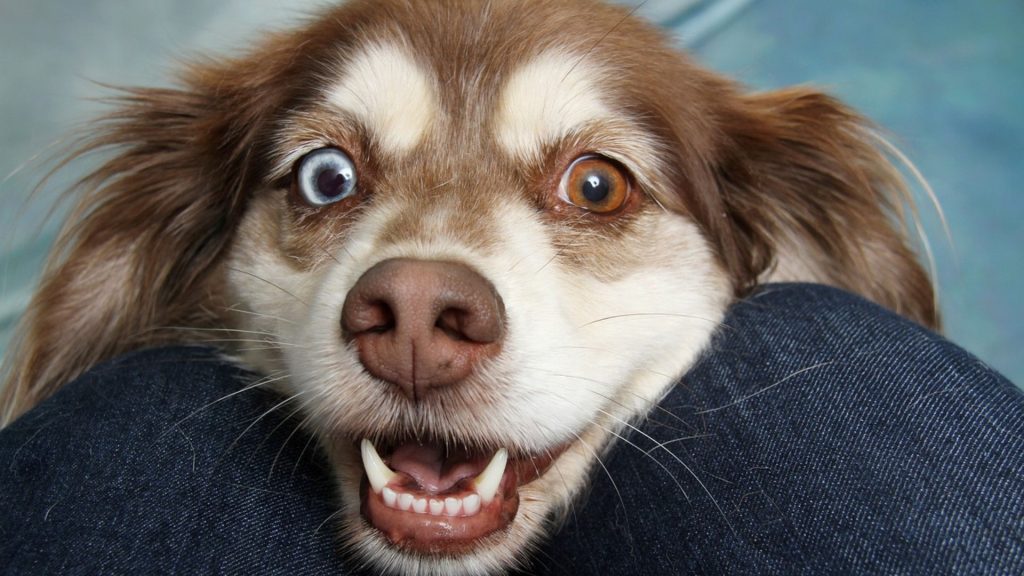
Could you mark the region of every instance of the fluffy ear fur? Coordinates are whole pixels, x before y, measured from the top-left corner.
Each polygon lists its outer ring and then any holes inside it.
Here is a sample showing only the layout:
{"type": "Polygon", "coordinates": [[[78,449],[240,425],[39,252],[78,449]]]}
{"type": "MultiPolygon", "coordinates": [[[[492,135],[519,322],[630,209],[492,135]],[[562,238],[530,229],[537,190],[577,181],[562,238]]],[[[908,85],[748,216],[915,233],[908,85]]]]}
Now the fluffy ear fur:
{"type": "Polygon", "coordinates": [[[176,339],[172,327],[203,325],[195,316],[208,292],[215,264],[229,241],[250,187],[258,185],[260,151],[256,134],[268,121],[269,112],[281,104],[272,100],[283,91],[263,89],[292,55],[268,50],[252,60],[191,66],[182,79],[182,89],[130,89],[113,99],[116,109],[93,125],[69,160],[97,151],[110,151],[111,157],[75,185],[76,206],[60,234],[38,288],[8,350],[0,402],[3,423],[8,423],[95,363],[132,349],[176,339]]]}
{"type": "Polygon", "coordinates": [[[219,157],[216,133],[226,131],[210,118],[216,107],[210,95],[194,90],[145,90],[132,90],[117,98],[119,109],[96,124],[75,157],[96,150],[114,148],[114,156],[77,184],[78,202],[52,253],[39,287],[21,323],[6,363],[8,370],[1,400],[7,422],[48,396],[87,367],[155,335],[146,333],[155,325],[170,325],[203,288],[204,276],[226,243],[232,215],[238,212],[240,182],[227,181],[230,169],[217,170],[211,160],[219,157]]]}
{"type": "Polygon", "coordinates": [[[135,348],[190,339],[173,326],[201,327],[211,319],[196,318],[215,290],[217,262],[230,240],[249,196],[264,183],[270,169],[267,150],[277,113],[314,94],[312,83],[327,64],[324,56],[334,54],[374,7],[369,1],[347,11],[348,19],[318,18],[299,31],[264,34],[264,41],[244,57],[197,62],[187,67],[180,79],[181,89],[129,89],[113,100],[115,110],[94,124],[75,151],[58,168],[77,158],[101,150],[112,156],[73,187],[76,205],[59,237],[39,286],[7,350],[0,396],[0,425],[9,422],[93,364],[135,348]]]}
{"type": "Polygon", "coordinates": [[[900,173],[887,156],[886,145],[865,120],[833,98],[806,88],[792,89],[737,97],[717,114],[723,136],[711,175],[720,194],[719,213],[708,215],[721,256],[740,293],[762,280],[815,281],[851,290],[933,329],[940,324],[932,283],[909,246],[903,212],[913,201],[900,173]]]}

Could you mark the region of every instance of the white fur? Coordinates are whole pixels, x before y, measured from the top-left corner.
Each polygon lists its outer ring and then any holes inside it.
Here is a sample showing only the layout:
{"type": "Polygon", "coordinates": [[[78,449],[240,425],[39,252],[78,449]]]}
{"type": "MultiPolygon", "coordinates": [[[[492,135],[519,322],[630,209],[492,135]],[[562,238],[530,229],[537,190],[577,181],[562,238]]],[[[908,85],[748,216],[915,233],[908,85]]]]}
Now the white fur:
{"type": "Polygon", "coordinates": [[[543,53],[514,73],[502,91],[495,122],[498,141],[509,154],[521,159],[533,159],[539,154],[543,145],[556,142],[577,130],[601,120],[614,118],[611,110],[601,97],[603,71],[575,53],[562,49],[553,49],[543,53]]]}
{"type": "Polygon", "coordinates": [[[394,43],[370,44],[345,63],[342,78],[328,89],[328,102],[359,119],[386,150],[395,153],[403,153],[412,149],[422,140],[437,116],[439,108],[432,75],[427,73],[405,49],[394,43]]]}
{"type": "Polygon", "coordinates": [[[271,332],[284,343],[277,358],[260,352],[243,357],[268,372],[281,370],[290,376],[283,385],[287,394],[303,393],[301,401],[324,437],[357,436],[362,432],[346,428],[353,415],[404,409],[380,401],[378,384],[361,369],[355,352],[336,336],[344,297],[367,269],[384,260],[398,257],[458,261],[469,265],[491,281],[506,303],[508,333],[499,359],[488,366],[481,378],[511,387],[514,392],[493,405],[477,407],[473,434],[487,443],[517,447],[537,453],[571,441],[572,447],[546,475],[523,487],[521,510],[503,546],[480,550],[454,564],[447,560],[414,560],[390,549],[382,538],[360,532],[357,487],[361,471],[346,442],[335,444],[331,457],[342,471],[342,492],[349,503],[346,522],[359,549],[408,573],[459,574],[511,560],[542,533],[545,518],[566,505],[582,487],[596,456],[610,434],[651,407],[696,357],[721,319],[729,294],[724,277],[695,226],[677,214],[659,213],[645,216],[644,230],[658,250],[650,264],[641,263],[612,282],[560,262],[549,230],[525,201],[506,199],[492,223],[503,242],[485,254],[449,233],[391,244],[381,241],[380,233],[401,211],[418,210],[437,233],[452,210],[442,204],[430,208],[383,201],[362,215],[343,245],[330,248],[335,259],[312,271],[298,273],[286,259],[258,245],[267,235],[255,222],[275,212],[275,199],[256,205],[232,259],[233,279],[241,306],[268,316],[245,316],[248,330],[271,332]]]}
{"type": "MultiPolygon", "coordinates": [[[[272,334],[276,350],[239,352],[242,360],[280,379],[282,392],[297,395],[339,474],[347,544],[379,569],[408,574],[488,574],[515,563],[544,532],[547,519],[564,509],[582,488],[598,454],[617,431],[652,407],[694,360],[720,322],[730,297],[728,282],[694,223],[676,213],[649,211],[638,215],[631,235],[614,241],[646,249],[645,257],[607,264],[604,275],[580,266],[556,247],[556,230],[538,214],[524,190],[506,190],[492,197],[502,204],[479,216],[497,241],[483,244],[460,236],[458,194],[439,194],[427,205],[410,196],[380,190],[333,245],[322,246],[331,255],[311,268],[299,268],[274,244],[287,202],[284,190],[259,196],[251,205],[229,259],[229,283],[240,308],[260,312],[238,318],[244,329],[272,334]],[[459,559],[410,555],[395,549],[360,517],[358,487],[362,473],[353,440],[368,434],[382,434],[412,415],[409,405],[361,368],[356,351],[339,337],[338,327],[345,298],[365,271],[391,257],[462,262],[489,280],[503,299],[507,317],[505,341],[497,358],[481,366],[471,378],[496,394],[486,405],[451,407],[427,420],[434,432],[539,454],[569,444],[550,471],[520,489],[521,506],[510,528],[459,559]],[[392,222],[410,213],[420,220],[407,237],[396,236],[392,222]]],[[[551,50],[518,70],[505,85],[493,116],[499,142],[512,158],[528,163],[541,149],[583,129],[599,128],[600,138],[592,149],[624,162],[642,185],[662,181],[657,146],[625,117],[612,117],[600,91],[602,71],[566,51],[551,50]]],[[[331,89],[330,103],[360,118],[392,152],[408,151],[425,137],[438,110],[431,80],[395,45],[372,45],[349,62],[340,82],[331,89]]]]}

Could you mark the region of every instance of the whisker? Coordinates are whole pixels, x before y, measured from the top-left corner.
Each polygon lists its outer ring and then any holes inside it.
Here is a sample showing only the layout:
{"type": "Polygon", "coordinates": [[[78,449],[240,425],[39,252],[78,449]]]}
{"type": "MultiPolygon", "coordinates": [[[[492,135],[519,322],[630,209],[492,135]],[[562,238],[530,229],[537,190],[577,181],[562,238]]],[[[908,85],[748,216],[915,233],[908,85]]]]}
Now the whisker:
{"type": "Polygon", "coordinates": [[[244,435],[264,418],[280,408],[297,399],[306,393],[306,391],[301,391],[288,397],[276,404],[256,418],[238,435],[224,452],[224,456],[231,452],[244,435]]]}
{"type": "Polygon", "coordinates": [[[290,296],[297,301],[307,307],[309,307],[308,303],[291,292],[282,287],[277,284],[250,272],[235,268],[231,267],[227,269],[246,275],[263,282],[273,287],[290,296]]]}
{"type": "Polygon", "coordinates": [[[342,249],[340,250],[344,251],[351,261],[356,262],[356,258],[354,256],[348,249],[346,246],[343,245],[339,247],[342,249]]]}
{"type": "Polygon", "coordinates": [[[180,428],[176,427],[176,431],[184,438],[189,445],[192,455],[192,463],[191,467],[193,474],[197,469],[197,455],[194,443],[188,435],[180,428]]]}
{"type": "Polygon", "coordinates": [[[170,330],[194,332],[224,332],[272,336],[277,336],[277,334],[271,332],[248,330],[224,327],[222,328],[206,328],[182,326],[162,326],[160,327],[154,327],[154,330],[170,330]]]}
{"type": "Polygon", "coordinates": [[[586,60],[587,57],[616,30],[623,24],[631,18],[644,6],[648,3],[648,0],[644,0],[635,6],[612,27],[599,38],[587,51],[583,53],[566,73],[560,82],[564,82],[579,65],[586,60]]]}
{"type": "Polygon", "coordinates": [[[318,243],[317,247],[322,251],[332,260],[340,266],[344,266],[341,262],[333,253],[322,246],[321,247],[318,243]]]}
{"type": "MultiPolygon", "coordinates": [[[[652,410],[659,410],[667,414],[684,426],[686,429],[696,431],[697,427],[673,413],[655,404],[652,410]]],[[[608,402],[616,405],[627,410],[632,410],[632,407],[626,405],[608,396],[592,390],[590,392],[602,398],[608,402]]],[[[646,420],[652,421],[663,427],[678,431],[678,428],[670,426],[660,421],[655,420],[648,415],[646,420]]],[[[636,393],[632,393],[633,396],[638,398],[646,403],[650,403],[650,400],[636,393]]]]}
{"type": "MultiPolygon", "coordinates": [[[[572,493],[565,478],[556,461],[552,459],[553,467],[558,474],[568,497],[572,493]]],[[[572,517],[577,524],[579,523],[577,512],[574,499],[569,499],[569,506],[572,517]]],[[[535,462],[532,463],[538,478],[541,477],[541,473],[535,462]]],[[[552,457],[551,451],[548,449],[544,450],[546,456],[550,458],[552,457]]]]}
{"type": "Polygon", "coordinates": [[[715,507],[721,515],[724,521],[734,535],[739,535],[716,499],[705,484],[689,465],[688,465],[677,455],[655,439],[635,426],[625,421],[606,411],[599,409],[602,413],[634,431],[656,444],[655,449],[660,449],[667,453],[683,467],[698,483],[703,490],[708,496],[715,507]]]}
{"type": "MultiPolygon", "coordinates": [[[[210,338],[206,339],[203,339],[203,342],[212,343],[252,343],[286,347],[301,347],[300,345],[282,341],[265,339],[253,339],[231,338],[210,338]]],[[[273,348],[264,348],[268,350],[273,348]]]]}
{"type": "Polygon", "coordinates": [[[667,441],[661,442],[657,445],[649,449],[647,452],[650,453],[658,449],[668,445],[690,440],[707,438],[715,436],[713,435],[715,434],[706,433],[702,434],[699,434],[675,438],[667,441]]]}
{"type": "MultiPolygon", "coordinates": [[[[279,347],[274,345],[269,345],[271,346],[253,347],[241,348],[233,349],[239,352],[248,352],[271,351],[275,351],[280,349],[279,347]]],[[[292,346],[297,346],[296,344],[292,346]]]]}
{"type": "Polygon", "coordinates": [[[238,313],[255,316],[257,317],[271,319],[294,325],[296,324],[296,322],[282,317],[242,309],[237,307],[239,305],[234,305],[224,309],[225,311],[238,313]]]}
{"type": "Polygon", "coordinates": [[[753,393],[736,400],[725,405],[714,408],[706,409],[697,412],[698,415],[708,414],[723,410],[732,407],[756,397],[766,392],[801,374],[815,369],[834,364],[834,361],[826,361],[796,371],[790,374],[770,385],[753,393]]]}
{"type": "Polygon", "coordinates": [[[507,272],[513,272],[518,266],[531,257],[531,255],[527,255],[520,258],[507,269],[507,272]]]}
{"type": "MultiPolygon", "coordinates": [[[[662,462],[614,429],[604,425],[597,421],[591,419],[591,424],[623,442],[636,450],[652,461],[666,472],[676,486],[688,503],[690,498],[687,492],[673,473],[662,462]]],[[[625,506],[624,500],[618,487],[606,466],[594,448],[584,441],[578,433],[567,426],[562,425],[563,428],[567,430],[591,451],[597,461],[605,471],[613,485],[625,510],[629,510],[625,506]]],[[[566,398],[555,393],[555,397],[570,406],[575,406],[575,403],[571,402],[566,398]]]]}
{"type": "Polygon", "coordinates": [[[345,511],[345,508],[339,508],[331,513],[331,516],[327,517],[322,523],[317,526],[312,535],[314,536],[328,523],[335,517],[341,514],[341,512],[345,511]]]}
{"type": "Polygon", "coordinates": [[[164,434],[177,427],[197,414],[211,407],[216,404],[242,393],[285,379],[289,376],[285,374],[278,377],[268,376],[259,380],[252,384],[221,397],[202,406],[176,422],[167,430],[160,435],[158,439],[162,438],[164,434]]]}
{"type": "MultiPolygon", "coordinates": [[[[620,504],[624,512],[624,517],[626,521],[626,528],[632,543],[633,539],[632,530],[629,523],[628,514],[629,509],[626,504],[619,487],[617,483],[598,452],[578,432],[567,426],[563,426],[591,455],[604,472],[610,482],[620,504]]],[[[573,504],[573,517],[578,524],[578,518],[576,515],[575,507],[573,504]]],[[[564,475],[562,478],[563,485],[565,485],[564,475]]],[[[569,488],[566,486],[567,494],[569,488]]],[[[604,427],[597,425],[603,429],[604,427]]],[[[561,477],[561,471],[559,473],[561,477]]],[[[569,401],[562,399],[567,402],[569,401]]]]}
{"type": "Polygon", "coordinates": [[[277,463],[284,450],[297,432],[305,426],[305,424],[311,420],[313,416],[312,414],[308,414],[299,422],[298,422],[290,434],[286,438],[282,444],[281,448],[276,453],[269,471],[268,478],[272,476],[277,463]]]}
{"type": "MultiPolygon", "coordinates": [[[[292,420],[293,417],[306,407],[301,404],[293,410],[272,429],[257,446],[254,452],[259,451],[267,440],[271,438],[284,424],[292,420]]],[[[268,477],[268,481],[272,478],[273,466],[272,464],[268,477]]]]}
{"type": "MultiPolygon", "coordinates": [[[[614,387],[614,383],[578,375],[556,372],[540,368],[527,365],[520,368],[522,370],[539,372],[554,377],[576,380],[598,384],[604,387],[614,387]]],[[[656,404],[653,408],[664,412],[685,426],[688,430],[697,430],[697,427],[656,404]]],[[[591,393],[601,397],[608,402],[616,405],[628,410],[634,409],[617,400],[594,390],[587,390],[591,393]]],[[[638,394],[634,393],[632,395],[642,400],[646,403],[652,403],[649,399],[643,397],[638,394]]],[[[663,426],[675,429],[662,422],[658,422],[663,426]]]]}
{"type": "Polygon", "coordinates": [[[669,317],[693,320],[698,320],[719,326],[727,326],[719,321],[699,316],[677,313],[651,312],[653,313],[631,313],[612,315],[588,322],[577,328],[584,328],[599,323],[611,320],[640,317],[669,317]]]}
{"type": "Polygon", "coordinates": [[[673,481],[688,502],[691,500],[688,494],[679,481],[666,465],[652,455],[645,451],[636,444],[621,434],[612,429],[606,427],[596,423],[594,424],[618,439],[645,455],[665,471],[673,481]]]}
{"type": "MultiPolygon", "coordinates": [[[[289,477],[294,477],[299,465],[300,464],[305,453],[316,436],[314,434],[310,434],[307,440],[302,449],[297,457],[291,473],[289,477]]],[[[307,418],[307,420],[312,417],[313,417],[314,413],[312,411],[307,418]]]]}
{"type": "MultiPolygon", "coordinates": [[[[689,428],[696,430],[697,426],[685,420],[681,417],[669,410],[663,407],[659,404],[655,404],[652,409],[667,415],[689,428]]],[[[638,394],[631,393],[642,400],[648,400],[638,394]]],[[[678,383],[674,384],[678,386],[678,383]]]]}
{"type": "MultiPolygon", "coordinates": [[[[626,524],[626,532],[629,536],[630,552],[635,564],[639,566],[636,556],[635,541],[630,522],[628,513],[630,509],[626,504],[619,487],[600,455],[596,450],[577,433],[573,432],[581,444],[590,452],[609,480],[620,504],[623,510],[623,518],[626,524]]],[[[685,491],[682,491],[684,497],[688,499],[685,491]]],[[[602,425],[598,427],[604,428],[602,425]]]]}

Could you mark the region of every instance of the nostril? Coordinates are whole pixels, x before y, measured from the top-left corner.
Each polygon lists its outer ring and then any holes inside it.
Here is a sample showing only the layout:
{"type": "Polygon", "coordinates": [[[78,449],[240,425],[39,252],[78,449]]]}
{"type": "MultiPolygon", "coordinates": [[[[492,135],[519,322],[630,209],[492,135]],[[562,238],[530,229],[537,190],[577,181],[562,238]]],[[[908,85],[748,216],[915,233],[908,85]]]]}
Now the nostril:
{"type": "Polygon", "coordinates": [[[465,317],[470,313],[464,310],[448,308],[440,313],[435,323],[435,327],[445,334],[451,340],[459,342],[472,340],[466,334],[463,328],[465,321],[465,317]]]}
{"type": "Polygon", "coordinates": [[[471,344],[487,344],[495,342],[501,339],[504,330],[503,323],[503,311],[497,307],[487,307],[470,303],[465,307],[448,307],[438,314],[434,326],[453,341],[471,344]]]}
{"type": "Polygon", "coordinates": [[[379,334],[389,332],[394,330],[396,326],[396,320],[394,312],[391,306],[386,301],[377,301],[369,304],[367,308],[367,318],[369,326],[362,331],[379,334]]]}
{"type": "Polygon", "coordinates": [[[486,360],[495,356],[501,350],[505,329],[505,309],[501,298],[491,283],[478,273],[463,265],[445,262],[396,259],[381,262],[364,272],[346,297],[342,310],[342,336],[356,347],[360,362],[368,372],[381,379],[398,385],[407,396],[417,399],[431,389],[463,382],[486,360]]]}
{"type": "Polygon", "coordinates": [[[346,338],[350,339],[362,334],[383,334],[395,330],[397,322],[394,309],[390,303],[382,299],[357,299],[353,302],[347,302],[342,317],[342,323],[343,333],[346,338]]]}

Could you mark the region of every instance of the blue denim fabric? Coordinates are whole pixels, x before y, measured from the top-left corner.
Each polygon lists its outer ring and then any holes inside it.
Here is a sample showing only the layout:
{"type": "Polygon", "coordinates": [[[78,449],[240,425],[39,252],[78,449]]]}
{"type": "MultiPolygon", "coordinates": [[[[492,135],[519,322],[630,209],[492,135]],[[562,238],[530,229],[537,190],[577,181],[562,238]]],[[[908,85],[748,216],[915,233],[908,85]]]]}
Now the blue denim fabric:
{"type": "Polygon", "coordinates": [[[1015,386],[948,341],[866,301],[827,287],[777,284],[732,309],[711,350],[662,403],[640,430],[628,435],[604,461],[609,473],[598,471],[589,499],[577,509],[582,519],[561,532],[546,552],[552,573],[681,574],[1024,574],[1024,397],[1015,386]]]}
{"type": "Polygon", "coordinates": [[[314,574],[330,566],[341,570],[328,523],[317,529],[334,511],[332,486],[327,469],[312,445],[298,458],[308,438],[297,434],[284,444],[298,420],[285,423],[286,409],[255,421],[281,400],[257,388],[214,402],[246,386],[255,377],[219,360],[212,351],[195,348],[168,348],[135,353],[94,369],[0,433],[0,572],[7,574],[314,574]]]}
{"type": "MultiPolygon", "coordinates": [[[[711,574],[936,573],[1024,574],[1024,397],[1013,385],[944,339],[854,296],[820,286],[776,284],[732,308],[711,349],[651,415],[606,456],[585,499],[575,506],[565,527],[537,553],[529,574],[711,574]]],[[[332,528],[335,506],[328,468],[287,403],[260,388],[239,392],[255,377],[218,359],[215,353],[202,348],[169,348],[134,353],[94,369],[0,433],[0,571],[4,574],[356,574],[357,566],[346,566],[332,528]]]]}

